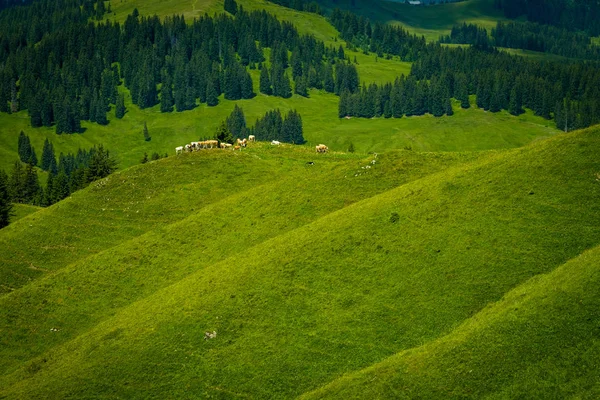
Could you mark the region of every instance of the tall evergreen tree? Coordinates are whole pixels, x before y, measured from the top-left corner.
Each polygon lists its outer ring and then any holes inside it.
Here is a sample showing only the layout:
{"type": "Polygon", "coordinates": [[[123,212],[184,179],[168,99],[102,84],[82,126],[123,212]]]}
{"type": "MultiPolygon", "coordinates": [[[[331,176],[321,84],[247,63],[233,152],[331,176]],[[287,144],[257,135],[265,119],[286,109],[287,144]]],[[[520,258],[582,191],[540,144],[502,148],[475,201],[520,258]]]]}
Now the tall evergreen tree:
{"type": "Polygon", "coordinates": [[[242,109],[236,104],[231,114],[226,120],[226,124],[228,129],[231,133],[234,138],[241,138],[245,136],[244,134],[246,129],[246,120],[242,109]]]}
{"type": "Polygon", "coordinates": [[[271,95],[272,93],[271,79],[269,73],[269,72],[266,66],[263,66],[260,71],[259,90],[260,92],[267,95],[271,95]]]}
{"type": "Polygon", "coordinates": [[[151,139],[151,138],[148,131],[147,124],[148,123],[144,122],[143,131],[144,140],[146,141],[150,141],[151,139]]]}
{"type": "Polygon", "coordinates": [[[234,139],[231,132],[230,131],[227,126],[227,122],[223,121],[219,126],[216,131],[214,137],[217,140],[221,143],[228,143],[232,144],[234,140],[234,139]]]}
{"type": "Polygon", "coordinates": [[[218,94],[214,86],[213,82],[209,79],[207,83],[206,92],[206,101],[207,105],[211,107],[214,106],[218,105],[219,101],[218,98],[218,94]]]}
{"type": "Polygon", "coordinates": [[[4,227],[9,225],[12,214],[12,206],[9,189],[8,177],[4,170],[0,170],[0,229],[4,227]]]}
{"type": "Polygon", "coordinates": [[[115,116],[117,119],[121,119],[124,117],[126,110],[124,100],[124,94],[120,93],[117,98],[115,110],[115,116]]]}
{"type": "Polygon", "coordinates": [[[302,120],[300,114],[295,110],[291,110],[286,116],[282,123],[281,130],[281,140],[287,142],[296,144],[300,144],[304,143],[302,120]]]}

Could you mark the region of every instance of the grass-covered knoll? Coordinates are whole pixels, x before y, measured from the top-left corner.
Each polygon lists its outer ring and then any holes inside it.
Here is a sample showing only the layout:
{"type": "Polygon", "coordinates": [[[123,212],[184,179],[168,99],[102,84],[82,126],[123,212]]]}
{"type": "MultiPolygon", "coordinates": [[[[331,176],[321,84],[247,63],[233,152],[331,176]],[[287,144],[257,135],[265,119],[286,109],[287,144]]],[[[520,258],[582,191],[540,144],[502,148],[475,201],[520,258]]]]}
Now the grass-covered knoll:
{"type": "Polygon", "coordinates": [[[496,303],[492,304],[471,318],[447,336],[418,348],[403,352],[364,370],[345,376],[314,392],[302,397],[306,399],[328,398],[357,399],[416,398],[442,399],[459,398],[487,398],[492,399],[515,398],[580,398],[591,399],[600,397],[600,369],[598,363],[600,356],[600,296],[597,290],[600,284],[600,247],[596,247],[547,274],[535,277],[511,291],[496,303]]]}
{"type": "MultiPolygon", "coordinates": [[[[49,392],[58,397],[220,397],[289,398],[320,388],[344,374],[360,370],[404,350],[417,347],[453,332],[460,324],[535,275],[547,273],[599,243],[600,215],[597,153],[600,143],[597,129],[563,135],[517,150],[494,154],[413,181],[351,205],[239,251],[215,263],[202,263],[208,250],[202,244],[215,232],[193,218],[130,242],[65,269],[63,277],[55,282],[57,293],[43,294],[54,287],[51,276],[3,297],[2,301],[47,306],[46,318],[26,318],[27,308],[3,306],[1,310],[20,310],[21,315],[7,314],[14,327],[24,323],[22,333],[12,335],[2,347],[24,363],[7,368],[15,371],[0,378],[1,395],[35,397],[49,392]],[[180,269],[191,273],[160,289],[93,322],[85,319],[112,302],[117,307],[128,302],[114,293],[110,285],[137,286],[176,274],[180,269]],[[51,348],[32,360],[19,342],[30,338],[33,349],[51,348]],[[95,290],[101,296],[78,307],[87,290],[95,290]],[[204,331],[218,331],[216,339],[204,341],[204,331]],[[93,277],[98,273],[114,277],[109,283],[93,277]],[[149,274],[135,277],[135,268],[144,268],[149,274]],[[101,295],[104,288],[110,301],[101,295]],[[61,287],[63,280],[73,285],[61,287]]],[[[376,184],[377,163],[363,176],[328,172],[318,186],[309,182],[286,208],[303,209],[303,202],[330,186],[343,198],[343,191],[376,184]],[[344,179],[364,179],[360,186],[342,186],[344,179]]],[[[241,229],[256,221],[256,214],[233,210],[228,217],[224,210],[215,216],[217,226],[231,222],[241,229]]],[[[222,247],[239,248],[239,241],[225,242],[222,247]]],[[[260,194],[265,197],[284,192],[264,191],[260,194]]]]}
{"type": "MultiPolygon", "coordinates": [[[[501,10],[495,9],[492,0],[472,0],[428,6],[412,6],[403,2],[379,0],[355,0],[355,7],[347,7],[350,11],[367,17],[372,21],[402,25],[412,33],[425,36],[428,41],[437,41],[441,35],[448,35],[452,27],[464,22],[478,25],[488,29],[495,27],[497,21],[506,19],[501,10]]],[[[331,8],[348,6],[349,2],[335,3],[331,0],[319,0],[319,3],[331,8]]]]}
{"type": "Polygon", "coordinates": [[[358,201],[412,180],[474,158],[472,154],[425,154],[403,151],[365,158],[335,154],[317,156],[301,148],[286,147],[281,149],[258,145],[244,153],[232,155],[219,151],[185,155],[175,160],[163,160],[117,174],[100,187],[82,192],[77,197],[50,208],[33,220],[14,223],[11,231],[0,230],[0,239],[6,243],[5,251],[0,251],[7,270],[23,275],[28,273],[27,265],[45,266],[53,272],[39,276],[40,280],[1,298],[3,345],[2,358],[7,360],[0,369],[2,373],[21,362],[48,350],[50,346],[71,339],[123,307],[210,265],[358,201]],[[61,238],[75,230],[80,236],[107,237],[93,248],[99,253],[92,257],[85,240],[64,241],[72,246],[66,258],[48,250],[48,238],[37,236],[35,226],[52,226],[54,236],[61,238]],[[148,217],[147,209],[160,209],[162,214],[170,214],[170,221],[164,218],[162,225],[150,220],[145,226],[137,226],[139,233],[135,236],[131,228],[148,217]],[[117,213],[134,215],[128,226],[113,224],[110,216],[117,213]],[[39,326],[65,326],[65,322],[72,327],[59,335],[50,334],[39,326]],[[19,260],[5,258],[11,249],[26,245],[19,260]],[[200,204],[191,205],[182,200],[183,191],[197,197],[200,204]],[[110,230],[90,232],[87,226],[110,225],[110,230]],[[98,208],[106,197],[111,199],[111,211],[98,208]],[[165,194],[160,203],[148,198],[149,193],[165,194]],[[76,211],[63,223],[65,206],[76,211]],[[237,186],[233,194],[223,186],[237,186]],[[25,304],[41,304],[33,310],[25,304]],[[206,168],[207,163],[217,164],[212,168],[206,168]],[[221,198],[211,198],[212,191],[221,198]],[[173,180],[163,179],[172,174],[173,180]],[[23,347],[24,336],[28,345],[23,347]],[[143,235],[142,227],[149,231],[143,235]]]}

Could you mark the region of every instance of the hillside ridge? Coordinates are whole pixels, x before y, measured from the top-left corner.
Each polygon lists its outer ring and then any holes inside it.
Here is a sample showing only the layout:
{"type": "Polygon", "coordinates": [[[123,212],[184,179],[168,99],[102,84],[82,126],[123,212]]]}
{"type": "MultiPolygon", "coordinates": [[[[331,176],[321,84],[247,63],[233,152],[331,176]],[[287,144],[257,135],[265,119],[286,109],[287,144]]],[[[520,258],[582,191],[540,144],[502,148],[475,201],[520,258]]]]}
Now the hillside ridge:
{"type": "MultiPolygon", "coordinates": [[[[122,310],[72,342],[51,350],[44,358],[54,361],[29,379],[21,370],[11,380],[25,379],[11,390],[39,390],[49,384],[63,394],[82,395],[87,390],[100,390],[94,384],[69,391],[55,369],[65,362],[83,374],[76,381],[87,375],[98,377],[100,365],[84,356],[89,350],[109,364],[113,380],[128,368],[143,373],[132,362],[145,359],[155,352],[167,351],[170,357],[197,347],[200,332],[217,327],[225,342],[216,342],[208,354],[202,350],[195,368],[206,377],[202,387],[213,379],[224,387],[232,379],[240,393],[252,393],[257,397],[273,394],[268,387],[257,387],[250,371],[245,371],[240,350],[255,361],[290,352],[295,348],[301,357],[308,357],[308,348],[297,347],[306,340],[324,351],[329,345],[340,346],[340,356],[319,352],[319,359],[284,371],[260,362],[262,374],[277,374],[282,385],[298,373],[316,368],[313,380],[293,388],[299,396],[307,385],[325,384],[333,374],[353,370],[423,341],[428,341],[453,330],[457,324],[526,279],[549,270],[598,243],[597,226],[589,217],[599,210],[589,209],[585,222],[581,219],[582,205],[573,202],[575,188],[581,202],[598,191],[591,183],[593,169],[599,166],[588,158],[596,144],[592,130],[565,135],[499,156],[484,168],[471,165],[446,171],[383,193],[330,214],[306,226],[286,233],[200,271],[122,310]],[[502,233],[489,226],[481,240],[495,242],[492,259],[478,257],[480,244],[472,240],[475,253],[458,250],[456,260],[447,259],[447,246],[473,236],[471,228],[496,219],[495,211],[461,209],[462,196],[452,197],[451,209],[447,210],[449,198],[440,203],[434,197],[449,190],[475,194],[491,205],[501,206],[516,219],[523,212],[536,214],[502,233]],[[531,178],[540,200],[527,193],[518,196],[518,202],[489,200],[491,192],[503,193],[502,187],[527,184],[531,178]],[[545,190],[556,187],[554,180],[568,179],[569,187],[557,192],[553,207],[571,203],[573,209],[558,219],[548,212],[545,190]],[[470,185],[481,185],[480,178],[512,169],[516,176],[492,191],[479,192],[470,185]],[[126,354],[133,351],[131,363],[111,355],[116,348],[97,345],[115,329],[119,331],[119,340],[112,343],[126,354]],[[400,225],[410,230],[411,242],[403,242],[405,234],[392,229],[394,224],[381,226],[394,208],[399,211],[400,225]],[[398,289],[404,300],[424,301],[419,305],[395,301],[392,309],[381,308],[398,289]],[[391,325],[382,331],[363,315],[369,309],[391,325]],[[568,172],[550,175],[555,163],[577,161],[568,172]],[[429,320],[403,312],[398,307],[433,313],[429,320]],[[506,266],[509,275],[477,263],[486,261],[506,266]],[[364,358],[341,362],[347,350],[364,354],[364,358]],[[438,288],[438,292],[419,300],[426,283],[438,288]],[[269,337],[287,338],[291,344],[283,347],[269,341],[269,337]],[[400,343],[393,343],[394,327],[405,331],[400,343]],[[316,254],[331,254],[327,265],[317,261],[316,254]],[[393,260],[403,266],[401,271],[390,270],[386,265],[393,260]],[[447,219],[460,209],[460,225],[447,219]],[[346,302],[352,299],[345,290],[351,290],[355,299],[344,308],[336,299],[346,302]],[[339,327],[345,333],[324,330],[323,324],[339,327]],[[530,234],[539,225],[548,227],[534,238],[530,234]],[[205,369],[214,364],[230,366],[224,370],[205,369]],[[514,169],[531,171],[531,176],[520,177],[514,169]],[[289,324],[307,325],[296,334],[289,324]],[[453,294],[470,292],[473,297],[455,298],[453,294]],[[451,301],[445,308],[425,306],[451,301]],[[520,243],[520,253],[515,253],[513,239],[520,243]],[[330,306],[339,311],[333,316],[326,311],[330,306]],[[449,271],[450,266],[457,263],[465,267],[449,271]],[[356,331],[344,331],[346,324],[351,324],[356,331]],[[420,219],[422,215],[436,216],[433,220],[420,219]],[[360,261],[356,259],[355,251],[362,254],[360,261]],[[425,264],[415,264],[414,256],[425,264]],[[467,274],[471,281],[460,277],[467,274]]],[[[116,383],[122,396],[133,393],[122,384],[116,383]]],[[[161,372],[165,379],[176,379],[168,369],[161,372]]],[[[291,395],[288,388],[283,397],[291,395]]],[[[39,365],[39,360],[28,365],[39,365]]]]}

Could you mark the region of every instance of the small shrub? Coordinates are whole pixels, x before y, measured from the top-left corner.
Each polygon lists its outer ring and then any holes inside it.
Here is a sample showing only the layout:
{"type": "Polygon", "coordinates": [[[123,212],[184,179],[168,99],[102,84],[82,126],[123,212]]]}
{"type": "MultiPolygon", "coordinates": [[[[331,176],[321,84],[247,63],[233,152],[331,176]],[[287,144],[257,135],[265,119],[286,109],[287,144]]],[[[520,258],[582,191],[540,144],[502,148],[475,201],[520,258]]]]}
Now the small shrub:
{"type": "Polygon", "coordinates": [[[400,218],[398,213],[394,212],[392,212],[390,217],[389,220],[391,223],[395,223],[399,221],[400,218]]]}

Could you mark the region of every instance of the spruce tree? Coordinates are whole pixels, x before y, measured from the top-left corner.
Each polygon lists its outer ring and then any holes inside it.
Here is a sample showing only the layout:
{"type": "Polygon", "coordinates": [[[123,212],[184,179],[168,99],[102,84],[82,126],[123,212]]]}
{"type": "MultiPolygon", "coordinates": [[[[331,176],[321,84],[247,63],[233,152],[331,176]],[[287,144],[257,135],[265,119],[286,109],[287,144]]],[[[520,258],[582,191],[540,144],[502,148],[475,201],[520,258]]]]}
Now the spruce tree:
{"type": "Polygon", "coordinates": [[[64,170],[61,170],[58,174],[54,180],[52,189],[52,193],[51,197],[53,203],[55,203],[66,198],[70,195],[69,179],[66,174],[64,170]]]}
{"type": "Polygon", "coordinates": [[[37,204],[41,203],[41,189],[38,178],[36,170],[32,164],[26,164],[24,175],[24,179],[22,189],[23,202],[30,204],[37,204]]]}
{"type": "Polygon", "coordinates": [[[51,163],[51,159],[54,158],[55,160],[55,155],[54,151],[53,146],[49,141],[48,139],[45,139],[43,147],[42,158],[40,168],[45,171],[48,171],[50,167],[51,163]]]}
{"type": "Polygon", "coordinates": [[[115,112],[115,118],[120,119],[124,117],[126,109],[125,110],[124,95],[125,94],[121,93],[118,96],[116,103],[115,112]]]}
{"type": "Polygon", "coordinates": [[[147,124],[148,123],[144,122],[143,131],[144,140],[146,141],[150,141],[151,139],[151,138],[148,131],[147,124]]]}
{"type": "Polygon", "coordinates": [[[295,93],[299,95],[304,97],[308,97],[308,95],[307,80],[305,76],[301,75],[296,77],[295,86],[295,93]]]}
{"type": "Polygon", "coordinates": [[[12,205],[9,190],[8,177],[4,170],[0,170],[0,229],[6,226],[10,223],[10,219],[12,215],[12,205]]]}
{"type": "Polygon", "coordinates": [[[214,106],[218,105],[219,101],[218,98],[218,94],[216,90],[215,89],[213,82],[209,79],[207,83],[206,92],[206,101],[207,105],[211,107],[214,106]]]}
{"type": "Polygon", "coordinates": [[[29,138],[22,130],[19,135],[18,142],[18,151],[19,157],[22,162],[28,162],[31,156],[31,147],[30,143],[29,138]]]}
{"type": "Polygon", "coordinates": [[[31,151],[29,159],[27,161],[28,164],[33,166],[37,166],[38,162],[37,156],[34,148],[32,147],[31,146],[31,151]]]}
{"type": "Polygon", "coordinates": [[[234,139],[235,138],[241,138],[246,128],[246,120],[242,109],[236,104],[231,114],[226,120],[226,124],[234,139]]]}
{"type": "Polygon", "coordinates": [[[221,143],[228,143],[232,144],[234,140],[233,136],[232,135],[227,126],[227,125],[226,121],[223,121],[219,126],[214,136],[214,139],[219,141],[221,143]]]}
{"type": "Polygon", "coordinates": [[[520,98],[516,85],[514,85],[511,90],[510,95],[509,106],[508,110],[510,114],[517,116],[521,114],[522,112],[522,108],[520,100],[520,98]]]}
{"type": "Polygon", "coordinates": [[[253,84],[252,79],[249,72],[248,72],[243,68],[241,68],[240,82],[241,94],[241,98],[245,99],[249,99],[254,98],[255,94],[253,90],[253,84]]]}
{"type": "Polygon", "coordinates": [[[9,179],[9,188],[10,196],[13,202],[18,203],[24,203],[24,188],[25,175],[22,164],[18,159],[13,165],[12,172],[9,179]]]}
{"type": "Polygon", "coordinates": [[[262,93],[267,95],[271,95],[272,94],[271,79],[268,70],[266,66],[263,66],[260,73],[259,90],[262,93]]]}
{"type": "Polygon", "coordinates": [[[282,123],[281,128],[281,140],[287,142],[297,144],[301,144],[305,142],[303,135],[303,129],[302,120],[300,114],[295,110],[291,110],[286,116],[282,123]]]}
{"type": "MultiPolygon", "coordinates": [[[[98,95],[98,100],[96,104],[96,115],[95,119],[96,123],[97,123],[101,125],[106,125],[108,124],[107,113],[107,103],[105,99],[104,99],[102,95],[98,95]]],[[[77,131],[77,130],[74,126],[69,133],[73,133],[77,131]]]]}
{"type": "Polygon", "coordinates": [[[87,170],[87,182],[91,182],[106,177],[116,170],[116,161],[110,156],[109,151],[104,149],[103,145],[99,145],[98,148],[94,148],[90,151],[89,166],[87,170]]]}

